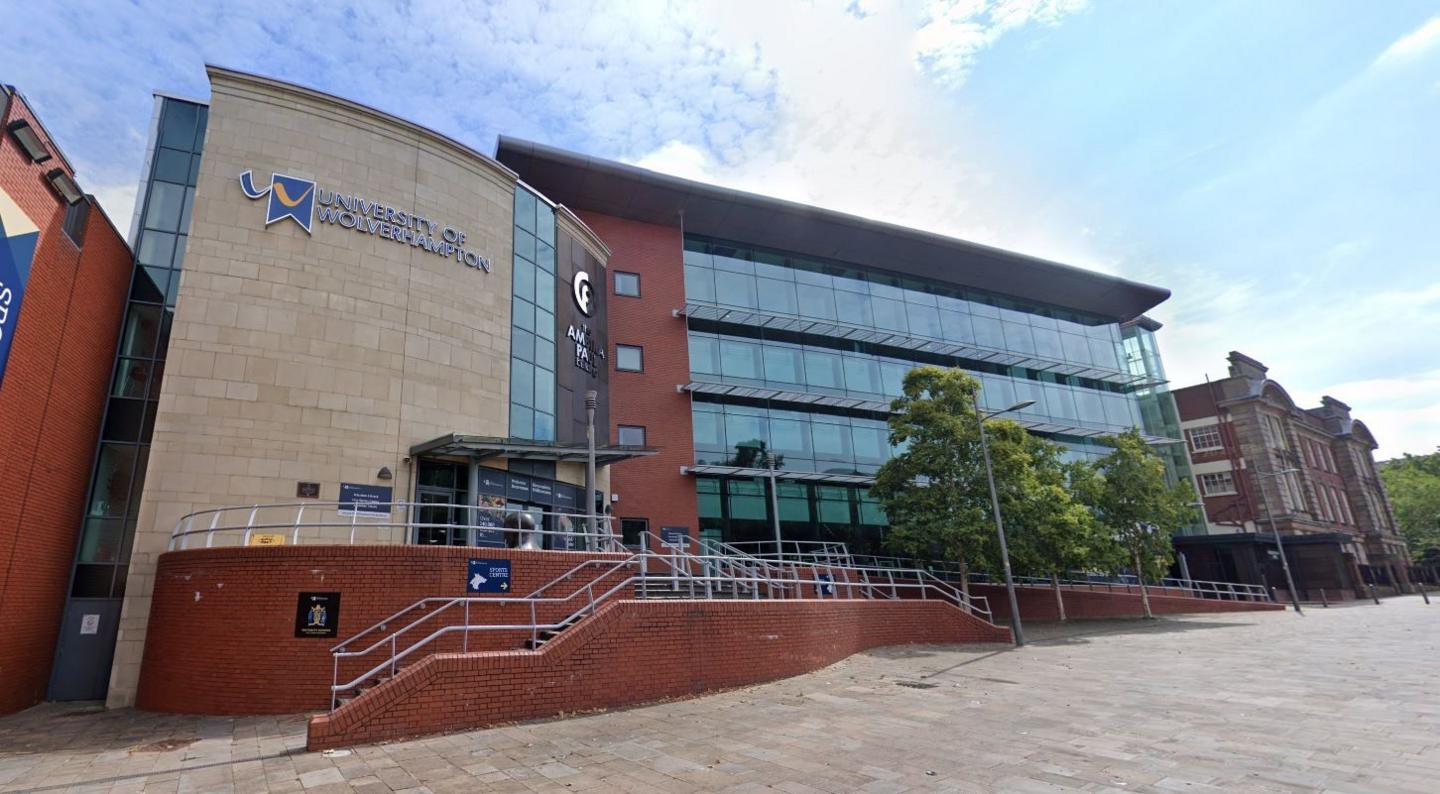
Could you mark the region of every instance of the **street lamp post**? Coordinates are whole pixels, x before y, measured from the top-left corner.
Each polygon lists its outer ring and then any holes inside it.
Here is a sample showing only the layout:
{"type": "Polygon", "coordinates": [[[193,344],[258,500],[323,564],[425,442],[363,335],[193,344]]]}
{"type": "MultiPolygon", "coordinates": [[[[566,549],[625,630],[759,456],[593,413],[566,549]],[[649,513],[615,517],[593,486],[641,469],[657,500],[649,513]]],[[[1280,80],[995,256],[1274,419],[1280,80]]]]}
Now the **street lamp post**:
{"type": "Polygon", "coordinates": [[[776,457],[773,452],[767,451],[764,454],[764,461],[769,472],[770,486],[770,503],[773,531],[776,547],[776,558],[777,564],[783,563],[783,547],[780,520],[778,509],[778,476],[776,466],[776,457]]]}
{"type": "Polygon", "coordinates": [[[1027,400],[1015,404],[1005,409],[982,414],[977,400],[975,409],[987,479],[992,505],[992,510],[996,526],[1010,611],[1010,620],[1015,647],[1023,647],[1025,643],[1013,578],[1006,537],[993,472],[984,425],[985,420],[1008,412],[1020,410],[1034,404],[1035,400],[1027,400]]]}
{"type": "Polygon", "coordinates": [[[598,543],[597,497],[596,450],[595,417],[598,406],[598,395],[595,390],[585,391],[585,404],[587,424],[587,450],[585,488],[587,504],[587,542],[586,547],[590,548],[592,543],[598,543]]]}
{"type": "MultiPolygon", "coordinates": [[[[1303,615],[1303,611],[1300,603],[1290,567],[1283,546],[1277,523],[1274,519],[1273,511],[1268,500],[1266,506],[1266,519],[1271,526],[1273,537],[1277,547],[1293,606],[1297,614],[1303,615]]],[[[1295,467],[1274,472],[1257,472],[1256,477],[1275,477],[1298,472],[1295,467]]]]}

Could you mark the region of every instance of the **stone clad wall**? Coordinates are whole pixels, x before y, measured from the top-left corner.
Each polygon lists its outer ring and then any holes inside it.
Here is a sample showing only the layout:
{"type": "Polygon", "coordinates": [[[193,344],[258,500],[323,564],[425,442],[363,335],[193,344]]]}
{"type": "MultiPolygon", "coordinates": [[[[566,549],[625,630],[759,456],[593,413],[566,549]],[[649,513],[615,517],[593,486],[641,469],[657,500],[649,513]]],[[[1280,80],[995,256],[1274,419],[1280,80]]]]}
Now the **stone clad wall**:
{"type": "Polygon", "coordinates": [[[425,129],[342,100],[269,80],[211,68],[212,104],[199,181],[111,679],[109,705],[131,705],[135,698],[157,561],[178,518],[194,510],[224,505],[294,501],[297,480],[321,482],[321,500],[336,500],[339,482],[391,485],[397,499],[407,496],[411,472],[405,458],[411,444],[453,432],[507,435],[514,174],[491,160],[425,129]],[[265,226],[267,199],[251,200],[243,194],[237,175],[251,169],[257,187],[269,184],[272,171],[315,181],[321,189],[383,202],[466,232],[465,247],[490,259],[492,273],[401,242],[316,220],[310,234],[289,218],[265,226]],[[375,479],[382,466],[395,474],[389,483],[375,479]]]}

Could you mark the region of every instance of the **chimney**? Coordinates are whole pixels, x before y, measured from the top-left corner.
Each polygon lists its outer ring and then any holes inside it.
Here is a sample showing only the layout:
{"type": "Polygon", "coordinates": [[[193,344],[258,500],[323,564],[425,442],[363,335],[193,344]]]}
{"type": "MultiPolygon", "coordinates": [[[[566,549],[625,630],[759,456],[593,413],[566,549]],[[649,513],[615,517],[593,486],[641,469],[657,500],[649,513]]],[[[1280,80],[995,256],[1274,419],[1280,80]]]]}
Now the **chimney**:
{"type": "Polygon", "coordinates": [[[1330,417],[1334,417],[1348,423],[1351,418],[1351,408],[1346,404],[1330,396],[1327,395],[1322,397],[1322,406],[1319,411],[1323,416],[1330,417]]]}
{"type": "Polygon", "coordinates": [[[1229,368],[1229,376],[1234,377],[1240,377],[1252,380],[1264,380],[1269,369],[1258,361],[1237,351],[1231,351],[1228,356],[1229,368]]]}

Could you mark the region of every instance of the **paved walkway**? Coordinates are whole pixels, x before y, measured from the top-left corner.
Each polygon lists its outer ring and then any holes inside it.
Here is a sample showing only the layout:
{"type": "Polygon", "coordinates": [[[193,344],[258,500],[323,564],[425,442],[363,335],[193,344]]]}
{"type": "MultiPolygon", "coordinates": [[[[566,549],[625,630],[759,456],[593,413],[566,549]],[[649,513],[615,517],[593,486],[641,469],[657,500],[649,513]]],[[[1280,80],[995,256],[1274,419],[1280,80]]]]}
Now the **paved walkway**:
{"type": "Polygon", "coordinates": [[[1326,610],[1167,619],[1150,623],[1112,621],[1033,629],[1035,643],[1019,652],[999,647],[912,647],[862,654],[813,675],[694,700],[597,715],[368,747],[329,755],[305,753],[302,718],[188,718],[132,712],[76,713],[76,709],[46,706],[0,720],[0,791],[588,791],[669,792],[700,790],[810,792],[998,791],[1259,792],[1440,792],[1440,602],[1428,608],[1416,597],[1326,610]]]}

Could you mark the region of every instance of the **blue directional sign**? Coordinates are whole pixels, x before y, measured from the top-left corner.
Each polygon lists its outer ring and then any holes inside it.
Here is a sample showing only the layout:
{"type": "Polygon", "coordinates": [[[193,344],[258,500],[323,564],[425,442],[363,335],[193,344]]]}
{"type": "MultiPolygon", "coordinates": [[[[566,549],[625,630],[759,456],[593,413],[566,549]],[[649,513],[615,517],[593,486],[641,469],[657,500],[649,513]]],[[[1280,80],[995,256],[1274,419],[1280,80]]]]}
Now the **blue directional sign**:
{"type": "Polygon", "coordinates": [[[469,593],[494,593],[507,594],[511,592],[511,561],[503,559],[472,559],[468,560],[466,588],[469,593]]]}

